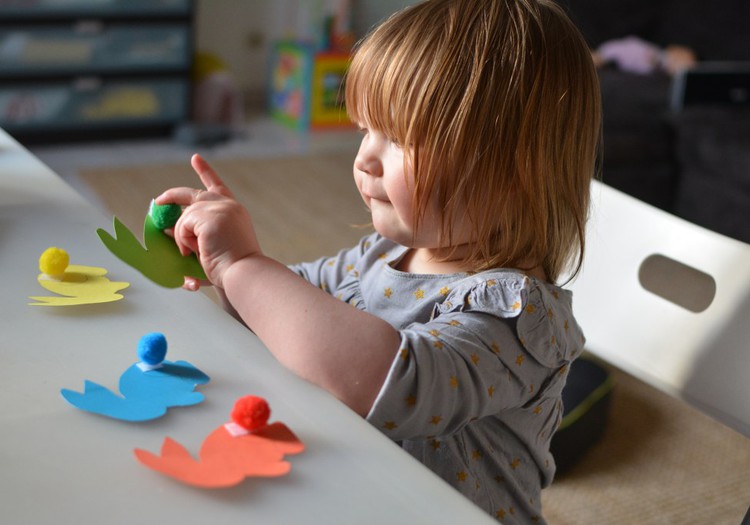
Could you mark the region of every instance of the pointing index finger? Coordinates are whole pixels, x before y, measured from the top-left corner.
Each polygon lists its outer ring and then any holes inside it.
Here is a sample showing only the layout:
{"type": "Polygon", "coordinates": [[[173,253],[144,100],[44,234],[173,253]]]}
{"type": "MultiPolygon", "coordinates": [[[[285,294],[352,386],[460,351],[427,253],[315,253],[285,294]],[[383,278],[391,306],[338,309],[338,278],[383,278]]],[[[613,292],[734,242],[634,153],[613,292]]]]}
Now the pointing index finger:
{"type": "Polygon", "coordinates": [[[207,163],[203,157],[196,153],[191,157],[191,165],[198,175],[206,189],[229,197],[233,197],[232,193],[211,166],[207,163]]]}

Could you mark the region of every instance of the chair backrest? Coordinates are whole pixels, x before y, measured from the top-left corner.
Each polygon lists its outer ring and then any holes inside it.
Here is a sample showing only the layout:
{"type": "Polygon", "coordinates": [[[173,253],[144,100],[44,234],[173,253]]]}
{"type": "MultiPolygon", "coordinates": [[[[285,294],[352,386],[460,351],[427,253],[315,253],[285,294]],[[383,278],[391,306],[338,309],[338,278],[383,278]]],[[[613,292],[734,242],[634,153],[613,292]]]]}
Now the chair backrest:
{"type": "Polygon", "coordinates": [[[707,230],[662,211],[595,181],[592,191],[592,212],[587,231],[585,257],[581,273],[567,286],[574,292],[574,312],[587,337],[586,350],[626,372],[674,396],[681,398],[746,436],[750,436],[750,245],[707,230]]]}

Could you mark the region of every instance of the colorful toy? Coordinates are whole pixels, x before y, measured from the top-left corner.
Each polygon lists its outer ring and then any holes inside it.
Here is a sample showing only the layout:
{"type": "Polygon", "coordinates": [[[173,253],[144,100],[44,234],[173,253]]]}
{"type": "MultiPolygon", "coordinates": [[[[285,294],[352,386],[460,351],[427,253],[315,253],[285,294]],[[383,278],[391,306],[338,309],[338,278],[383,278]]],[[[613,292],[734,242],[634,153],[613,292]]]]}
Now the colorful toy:
{"type": "Polygon", "coordinates": [[[350,127],[351,125],[346,113],[343,98],[343,83],[349,60],[349,54],[341,51],[319,51],[313,46],[304,42],[280,41],[273,48],[271,64],[272,69],[270,77],[270,112],[276,120],[294,129],[305,130],[312,128],[350,127]]]}
{"type": "Polygon", "coordinates": [[[140,243],[132,232],[115,217],[113,219],[115,238],[103,229],[97,229],[98,236],[109,250],[116,256],[154,282],[168,288],[176,288],[183,285],[185,276],[201,279],[207,278],[195,254],[182,256],[173,238],[162,231],[171,220],[176,221],[179,215],[173,207],[168,210],[152,205],[151,212],[147,214],[144,220],[143,235],[145,247],[140,243]],[[155,214],[155,220],[151,213],[155,214]]]}
{"type": "Polygon", "coordinates": [[[165,438],[159,455],[140,449],[134,449],[135,456],[143,465],[186,484],[204,488],[229,487],[240,483],[247,477],[277,477],[289,472],[292,466],[283,459],[285,454],[296,454],[304,451],[304,444],[281,422],[266,424],[271,411],[265,399],[254,396],[247,396],[237,400],[231,414],[232,421],[215,429],[204,441],[200,449],[198,460],[194,459],[184,447],[169,437],[165,438]]]}
{"type": "Polygon", "coordinates": [[[184,361],[171,362],[164,360],[167,349],[167,341],[163,334],[156,332],[144,335],[140,340],[138,346],[138,355],[141,360],[128,368],[120,377],[119,386],[120,395],[115,394],[105,387],[85,379],[83,393],[62,389],[61,394],[68,402],[79,409],[117,419],[134,422],[150,420],[163,416],[170,407],[196,405],[205,399],[202,393],[194,391],[195,387],[208,382],[210,377],[189,363],[184,361]]]}
{"type": "Polygon", "coordinates": [[[123,299],[122,295],[117,292],[128,287],[130,283],[124,282],[114,282],[105,277],[107,270],[96,267],[69,264],[70,259],[68,253],[63,249],[55,247],[50,247],[43,252],[39,259],[39,268],[41,272],[36,279],[42,287],[51,292],[58,294],[63,297],[51,296],[47,297],[39,296],[28,297],[36,302],[28,303],[35,306],[68,306],[111,302],[123,299]]]}

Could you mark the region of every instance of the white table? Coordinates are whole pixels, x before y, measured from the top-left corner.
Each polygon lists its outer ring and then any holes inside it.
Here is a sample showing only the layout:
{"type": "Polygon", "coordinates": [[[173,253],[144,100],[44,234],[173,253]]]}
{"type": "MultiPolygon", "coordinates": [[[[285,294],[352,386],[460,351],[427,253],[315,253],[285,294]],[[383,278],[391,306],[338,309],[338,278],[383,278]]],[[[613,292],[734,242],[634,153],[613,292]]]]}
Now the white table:
{"type": "Polygon", "coordinates": [[[0,129],[0,365],[0,522],[12,524],[76,523],[179,523],[324,523],[328,524],[467,523],[497,523],[327,393],[293,376],[274,360],[259,341],[203,295],[159,288],[110,254],[95,235],[97,226],[112,231],[111,219],[98,212],[34,157],[0,129]],[[138,464],[132,452],[135,447],[157,452],[168,435],[196,453],[205,435],[228,420],[233,401],[246,394],[264,395],[272,407],[272,419],[285,422],[307,446],[304,453],[288,457],[293,471],[280,479],[254,478],[230,489],[202,490],[183,485],[138,464]],[[200,387],[207,401],[194,407],[170,409],[166,417],[147,423],[126,423],[79,411],[62,400],[60,388],[82,390],[84,378],[116,390],[120,374],[136,360],[136,344],[143,333],[162,331],[169,341],[168,360],[185,359],[212,376],[209,384],[200,387]],[[65,307],[27,306],[29,295],[50,295],[36,283],[39,254],[50,245],[67,249],[72,263],[108,268],[110,279],[131,282],[122,301],[100,305],[65,307]]]}

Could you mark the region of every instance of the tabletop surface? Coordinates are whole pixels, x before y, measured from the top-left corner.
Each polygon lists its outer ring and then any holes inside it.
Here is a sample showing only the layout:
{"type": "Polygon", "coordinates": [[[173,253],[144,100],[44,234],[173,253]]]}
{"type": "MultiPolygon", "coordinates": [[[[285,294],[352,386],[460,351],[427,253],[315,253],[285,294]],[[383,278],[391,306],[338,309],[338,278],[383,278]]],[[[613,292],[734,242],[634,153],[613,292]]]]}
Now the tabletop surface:
{"type": "Polygon", "coordinates": [[[297,378],[276,362],[256,337],[203,295],[158,287],[109,253],[95,234],[97,227],[112,231],[112,218],[103,216],[32,155],[0,129],[0,324],[0,507],[4,523],[204,523],[214,518],[223,523],[392,523],[497,523],[329,394],[297,378]],[[227,421],[235,400],[248,394],[266,397],[272,409],[271,421],[283,421],[307,446],[303,454],[288,456],[292,472],[280,478],[252,478],[228,489],[199,489],[184,485],[140,465],[133,456],[135,447],[158,453],[165,436],[172,437],[195,455],[206,435],[227,421]],[[198,388],[207,398],[197,406],[170,409],[164,417],[149,422],[128,423],[77,410],[62,399],[60,389],[82,390],[85,378],[116,391],[120,374],[136,361],[137,342],[144,333],[164,332],[170,346],[167,359],[188,361],[211,376],[211,382],[198,388]],[[51,245],[66,249],[73,264],[106,267],[112,280],[130,282],[122,300],[105,304],[62,307],[28,306],[30,295],[51,295],[37,284],[39,254],[51,245]]]}

